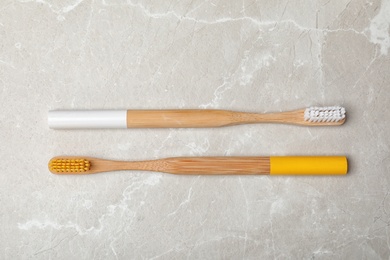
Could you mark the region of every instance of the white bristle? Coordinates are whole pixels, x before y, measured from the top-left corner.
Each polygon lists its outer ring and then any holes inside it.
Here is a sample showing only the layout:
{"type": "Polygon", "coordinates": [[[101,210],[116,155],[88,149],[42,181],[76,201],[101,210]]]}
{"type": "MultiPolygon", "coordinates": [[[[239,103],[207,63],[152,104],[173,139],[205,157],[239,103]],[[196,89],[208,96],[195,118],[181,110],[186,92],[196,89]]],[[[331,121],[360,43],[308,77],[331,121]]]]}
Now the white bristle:
{"type": "Polygon", "coordinates": [[[344,119],[345,117],[345,112],[346,112],[344,107],[336,106],[332,106],[330,107],[310,107],[305,110],[304,115],[304,120],[307,121],[316,123],[319,122],[338,122],[344,119]]]}

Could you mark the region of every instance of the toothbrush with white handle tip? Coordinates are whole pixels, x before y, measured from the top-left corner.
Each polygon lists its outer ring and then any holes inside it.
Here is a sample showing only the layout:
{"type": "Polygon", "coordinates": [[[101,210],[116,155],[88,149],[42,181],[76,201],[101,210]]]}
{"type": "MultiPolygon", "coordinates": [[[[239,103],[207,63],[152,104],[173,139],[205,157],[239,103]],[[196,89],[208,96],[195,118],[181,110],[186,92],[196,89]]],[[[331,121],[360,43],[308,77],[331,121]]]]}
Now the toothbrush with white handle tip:
{"type": "Polygon", "coordinates": [[[336,106],[330,106],[326,107],[313,107],[285,112],[265,113],[255,113],[221,110],[59,110],[49,111],[48,118],[48,124],[51,129],[66,129],[117,128],[194,128],[217,127],[244,124],[265,123],[275,123],[290,124],[310,126],[331,126],[342,125],[346,119],[346,112],[344,107],[336,106]]]}

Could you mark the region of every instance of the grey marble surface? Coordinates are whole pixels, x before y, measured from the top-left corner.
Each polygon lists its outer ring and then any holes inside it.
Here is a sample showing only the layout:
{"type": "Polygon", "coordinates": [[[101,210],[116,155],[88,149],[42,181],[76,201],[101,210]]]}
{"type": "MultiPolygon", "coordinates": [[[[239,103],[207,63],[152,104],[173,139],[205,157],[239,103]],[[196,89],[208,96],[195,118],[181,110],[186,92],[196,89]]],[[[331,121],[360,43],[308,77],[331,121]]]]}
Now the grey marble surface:
{"type": "Polygon", "coordinates": [[[39,0],[1,1],[0,6],[0,144],[0,192],[1,212],[0,259],[390,259],[390,159],[389,154],[390,26],[390,1],[361,0],[287,1],[207,1],[67,0],[61,1],[39,0]],[[306,107],[313,105],[342,105],[347,108],[348,120],[344,126],[312,128],[281,125],[251,125],[209,129],[158,129],[57,131],[47,129],[47,112],[51,109],[114,109],[213,108],[259,112],[280,111],[306,107]],[[177,156],[246,155],[348,155],[351,170],[346,177],[182,176],[145,172],[119,172],[86,176],[58,176],[48,173],[47,162],[53,155],[91,155],[112,159],[138,160],[177,156]]]}

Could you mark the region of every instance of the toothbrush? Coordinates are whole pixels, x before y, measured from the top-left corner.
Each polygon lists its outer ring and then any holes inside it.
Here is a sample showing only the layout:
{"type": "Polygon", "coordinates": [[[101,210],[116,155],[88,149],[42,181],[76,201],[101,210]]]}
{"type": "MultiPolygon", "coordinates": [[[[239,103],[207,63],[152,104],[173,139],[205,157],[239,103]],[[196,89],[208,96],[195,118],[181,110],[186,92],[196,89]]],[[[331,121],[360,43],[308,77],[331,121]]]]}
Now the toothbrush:
{"type": "Polygon", "coordinates": [[[87,157],[78,157],[62,156],[52,158],[49,162],[48,166],[50,171],[55,174],[91,174],[103,172],[127,170],[133,170],[163,172],[174,174],[197,175],[345,175],[349,169],[346,156],[282,156],[260,157],[180,157],[141,161],[118,161],[87,157]]]}
{"type": "Polygon", "coordinates": [[[331,126],[340,125],[344,123],[346,119],[346,113],[345,108],[338,106],[331,106],[329,107],[311,107],[303,109],[285,112],[271,113],[253,113],[222,110],[61,110],[49,111],[48,118],[48,124],[50,128],[57,129],[101,128],[183,128],[216,127],[243,124],[260,123],[279,123],[312,126],[331,126]]]}

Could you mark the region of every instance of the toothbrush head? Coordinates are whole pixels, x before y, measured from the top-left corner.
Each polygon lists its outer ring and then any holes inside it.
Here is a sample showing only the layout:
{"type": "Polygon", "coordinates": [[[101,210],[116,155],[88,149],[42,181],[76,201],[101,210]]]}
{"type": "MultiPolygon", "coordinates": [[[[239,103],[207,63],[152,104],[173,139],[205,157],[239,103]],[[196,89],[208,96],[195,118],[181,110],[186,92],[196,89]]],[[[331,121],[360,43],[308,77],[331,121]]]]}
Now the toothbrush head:
{"type": "Polygon", "coordinates": [[[337,124],[339,125],[344,123],[346,118],[346,111],[344,107],[338,106],[332,106],[328,107],[310,107],[305,109],[304,114],[304,120],[307,122],[315,124],[337,124]]]}
{"type": "Polygon", "coordinates": [[[75,174],[79,174],[88,173],[89,170],[90,172],[91,163],[89,160],[81,158],[61,158],[57,157],[59,158],[54,158],[49,161],[49,169],[52,173],[59,174],[70,174],[74,173],[75,174]]]}

